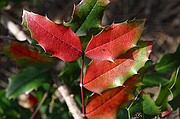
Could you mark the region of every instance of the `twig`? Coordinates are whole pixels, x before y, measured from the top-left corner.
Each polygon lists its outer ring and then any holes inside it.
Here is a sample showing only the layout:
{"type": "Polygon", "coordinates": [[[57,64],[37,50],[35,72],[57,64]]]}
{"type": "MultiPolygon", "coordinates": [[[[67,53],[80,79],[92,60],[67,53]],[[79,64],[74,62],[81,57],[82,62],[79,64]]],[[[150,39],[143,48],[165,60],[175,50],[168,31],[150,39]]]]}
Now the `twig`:
{"type": "Polygon", "coordinates": [[[66,85],[61,85],[60,81],[56,79],[53,79],[56,84],[58,88],[59,93],[61,94],[65,101],[70,112],[74,118],[75,119],[83,119],[83,114],[82,116],[81,112],[77,106],[75,101],[72,95],[70,94],[68,89],[66,85]]]}
{"type": "Polygon", "coordinates": [[[34,119],[34,118],[40,109],[41,107],[48,95],[49,91],[51,87],[51,85],[49,88],[44,94],[42,98],[40,103],[39,103],[37,107],[30,118],[30,119],[34,119]]]}
{"type": "Polygon", "coordinates": [[[82,108],[82,112],[84,119],[85,119],[85,113],[86,115],[85,109],[84,96],[84,90],[83,87],[84,89],[83,84],[84,71],[83,73],[84,69],[84,55],[82,55],[82,64],[81,68],[82,66],[81,71],[81,75],[80,84],[81,96],[82,108]]]}
{"type": "Polygon", "coordinates": [[[58,87],[58,90],[62,95],[68,107],[70,112],[75,119],[83,119],[82,116],[82,115],[75,102],[72,96],[73,95],[70,95],[68,90],[66,86],[67,85],[62,85],[58,87]]]}

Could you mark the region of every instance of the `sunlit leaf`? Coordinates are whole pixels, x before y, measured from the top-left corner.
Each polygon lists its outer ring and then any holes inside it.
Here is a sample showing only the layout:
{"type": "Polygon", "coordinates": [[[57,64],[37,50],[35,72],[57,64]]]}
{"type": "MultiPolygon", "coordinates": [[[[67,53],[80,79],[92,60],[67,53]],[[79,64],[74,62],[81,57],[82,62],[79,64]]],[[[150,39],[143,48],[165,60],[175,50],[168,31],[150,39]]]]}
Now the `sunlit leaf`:
{"type": "Polygon", "coordinates": [[[46,17],[23,10],[23,20],[22,24],[29,29],[33,38],[38,41],[39,45],[44,48],[44,50],[48,52],[54,56],[59,58],[66,62],[69,62],[78,59],[82,54],[82,46],[78,37],[69,27],[65,27],[64,25],[60,24],[61,25],[56,24],[51,21],[46,17]]]}
{"type": "Polygon", "coordinates": [[[128,101],[130,96],[135,89],[137,84],[140,80],[141,79],[137,76],[139,75],[134,75],[134,76],[128,79],[124,84],[124,86],[122,86],[112,89],[106,91],[99,95],[100,94],[96,94],[94,95],[90,98],[88,103],[86,107],[86,116],[91,119],[116,119],[116,114],[118,110],[122,105],[128,101]]]}
{"type": "Polygon", "coordinates": [[[104,30],[102,32],[95,36],[93,36],[87,47],[85,52],[86,56],[94,60],[101,60],[99,61],[107,60],[112,61],[116,58],[121,54],[125,52],[131,48],[135,46],[140,37],[143,30],[145,20],[133,20],[131,21],[126,22],[119,24],[112,24],[111,26],[104,30]]]}
{"type": "Polygon", "coordinates": [[[95,61],[91,62],[86,72],[84,79],[84,87],[89,90],[96,93],[100,93],[105,90],[109,88],[113,88],[115,87],[122,86],[125,81],[130,77],[135,74],[137,74],[137,72],[140,68],[144,66],[145,62],[148,60],[149,54],[151,53],[152,43],[154,42],[150,41],[147,41],[149,42],[145,42],[139,43],[139,48],[130,50],[130,51],[123,55],[117,58],[114,62],[106,61],[95,61]]]}
{"type": "Polygon", "coordinates": [[[90,30],[92,34],[93,32],[97,33],[102,30],[101,22],[104,11],[109,2],[109,0],[82,0],[74,9],[74,13],[72,17],[73,17],[72,21],[68,23],[66,23],[66,25],[71,27],[75,33],[81,36],[86,35],[90,30]]]}

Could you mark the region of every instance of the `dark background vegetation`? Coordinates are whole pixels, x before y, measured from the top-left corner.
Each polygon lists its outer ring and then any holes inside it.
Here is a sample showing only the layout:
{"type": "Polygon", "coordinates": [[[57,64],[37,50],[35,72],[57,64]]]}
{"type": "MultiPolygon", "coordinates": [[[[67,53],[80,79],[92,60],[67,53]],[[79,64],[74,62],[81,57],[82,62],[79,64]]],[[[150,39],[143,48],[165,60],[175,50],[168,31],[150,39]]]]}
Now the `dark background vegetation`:
{"type": "MultiPolygon", "coordinates": [[[[143,39],[156,40],[153,48],[153,52],[151,58],[155,63],[163,54],[175,51],[180,40],[180,0],[111,0],[111,3],[106,10],[103,18],[102,25],[108,25],[114,22],[122,22],[136,18],[145,18],[146,20],[145,29],[143,33],[143,39]]],[[[42,15],[46,15],[53,21],[60,23],[64,21],[70,21],[74,5],[77,5],[81,0],[8,0],[1,0],[0,3],[5,2],[5,7],[0,8],[0,36],[7,36],[9,35],[13,37],[2,20],[2,17],[5,17],[17,24],[21,30],[25,30],[20,26],[21,22],[22,10],[24,9],[38,13],[42,15]]],[[[6,88],[8,81],[8,77],[14,74],[18,69],[12,60],[6,57],[2,54],[0,54],[0,89],[6,88]]]]}

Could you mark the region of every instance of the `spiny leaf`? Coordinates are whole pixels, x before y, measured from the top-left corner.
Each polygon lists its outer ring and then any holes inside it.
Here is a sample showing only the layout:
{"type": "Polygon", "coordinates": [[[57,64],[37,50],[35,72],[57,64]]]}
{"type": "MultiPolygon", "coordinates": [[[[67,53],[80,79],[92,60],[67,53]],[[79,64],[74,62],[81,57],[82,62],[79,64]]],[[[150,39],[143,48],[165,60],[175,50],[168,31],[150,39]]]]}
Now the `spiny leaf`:
{"type": "Polygon", "coordinates": [[[4,46],[3,50],[5,54],[12,58],[17,62],[20,67],[24,67],[31,64],[32,66],[32,64],[43,63],[50,63],[52,62],[52,58],[50,58],[43,54],[41,54],[34,50],[33,52],[33,48],[29,47],[28,46],[26,43],[24,43],[13,40],[11,41],[10,42],[10,43],[4,45],[4,46]]]}
{"type": "Polygon", "coordinates": [[[61,24],[60,25],[56,24],[51,21],[46,17],[23,10],[23,20],[22,24],[27,27],[30,31],[33,38],[38,41],[39,45],[43,47],[45,51],[46,51],[50,53],[54,56],[59,58],[66,62],[74,61],[75,60],[79,58],[82,54],[82,46],[78,37],[71,29],[71,28],[66,27],[61,24]]]}
{"type": "Polygon", "coordinates": [[[148,59],[149,55],[151,51],[153,41],[147,41],[147,42],[143,42],[140,44],[138,49],[133,49],[129,51],[125,54],[117,58],[114,62],[104,61],[95,61],[91,62],[86,72],[84,79],[84,87],[89,90],[96,93],[100,93],[105,90],[111,88],[122,86],[125,81],[130,77],[135,74],[137,74],[137,72],[140,68],[144,66],[145,63],[148,59]]]}
{"type": "Polygon", "coordinates": [[[49,75],[48,71],[50,68],[51,67],[47,64],[41,64],[34,66],[35,67],[30,66],[26,68],[21,72],[20,72],[9,78],[9,83],[7,88],[6,89],[6,96],[9,98],[15,98],[19,95],[30,91],[37,88],[38,87],[43,84],[44,84],[44,82],[48,81],[50,77],[50,73],[49,75]]]}
{"type": "Polygon", "coordinates": [[[73,18],[71,22],[65,24],[65,25],[70,26],[77,35],[82,36],[86,35],[88,32],[89,31],[97,33],[102,30],[101,21],[103,14],[104,11],[106,7],[109,3],[109,0],[83,0],[79,3],[80,4],[76,6],[74,10],[73,18]]]}
{"type": "Polygon", "coordinates": [[[94,60],[101,60],[99,61],[107,60],[112,61],[116,58],[121,54],[125,52],[131,48],[135,46],[141,35],[144,26],[145,20],[131,20],[133,21],[126,22],[119,24],[113,24],[109,27],[97,35],[93,37],[86,48],[85,52],[86,56],[94,60]]]}
{"type": "Polygon", "coordinates": [[[122,105],[128,101],[130,96],[135,89],[137,84],[140,80],[141,79],[137,76],[139,75],[134,75],[134,76],[128,79],[124,84],[124,86],[122,86],[112,89],[106,91],[101,94],[102,95],[96,94],[94,95],[90,98],[88,103],[86,107],[86,116],[91,119],[116,119],[116,114],[118,110],[122,105]]]}
{"type": "Polygon", "coordinates": [[[170,54],[172,53],[166,54],[158,61],[158,62],[156,66],[157,67],[155,67],[158,72],[165,73],[171,71],[172,71],[179,66],[180,66],[180,42],[179,45],[176,51],[177,52],[170,54]]]}

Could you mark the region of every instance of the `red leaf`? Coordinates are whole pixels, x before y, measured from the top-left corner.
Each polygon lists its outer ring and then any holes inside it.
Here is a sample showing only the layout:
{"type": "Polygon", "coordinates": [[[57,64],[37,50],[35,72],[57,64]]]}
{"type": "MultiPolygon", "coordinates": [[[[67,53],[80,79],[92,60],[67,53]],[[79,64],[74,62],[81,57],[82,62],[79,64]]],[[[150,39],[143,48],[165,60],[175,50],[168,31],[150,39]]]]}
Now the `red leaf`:
{"type": "Polygon", "coordinates": [[[24,43],[16,41],[13,40],[10,44],[6,45],[5,46],[3,50],[7,55],[11,57],[21,66],[26,66],[28,64],[32,64],[40,62],[41,63],[50,63],[52,62],[52,58],[48,58],[48,57],[44,55],[39,53],[40,52],[34,51],[24,43]]]}
{"type": "Polygon", "coordinates": [[[134,76],[128,79],[124,84],[124,86],[122,86],[112,89],[106,91],[101,94],[102,95],[97,94],[93,95],[90,99],[86,107],[86,116],[91,119],[116,119],[116,114],[119,108],[130,99],[128,98],[133,94],[131,94],[135,89],[137,84],[140,80],[141,79],[137,76],[139,75],[134,75],[134,76]]]}
{"type": "Polygon", "coordinates": [[[46,51],[50,53],[54,56],[59,58],[66,62],[69,62],[78,59],[82,54],[82,46],[80,41],[78,37],[69,27],[66,27],[60,24],[61,25],[56,24],[51,21],[46,17],[30,12],[24,10],[23,13],[23,22],[22,22],[30,31],[33,38],[38,41],[39,45],[43,47],[46,51]]]}
{"type": "Polygon", "coordinates": [[[85,51],[86,56],[94,60],[101,60],[99,61],[107,60],[112,61],[116,58],[121,54],[125,52],[131,48],[135,46],[141,35],[144,26],[145,20],[134,20],[127,23],[115,24],[112,25],[103,31],[99,34],[93,37],[92,38],[87,47],[85,51]]]}
{"type": "Polygon", "coordinates": [[[116,87],[121,86],[122,86],[125,81],[130,77],[135,74],[137,74],[137,72],[140,68],[144,66],[145,63],[148,59],[149,55],[151,51],[152,45],[153,42],[142,42],[144,43],[140,44],[140,48],[135,50],[132,49],[125,54],[118,57],[114,62],[106,61],[95,61],[91,62],[86,72],[84,79],[84,83],[83,83],[85,88],[91,91],[99,94],[103,91],[107,89],[116,87]]]}

